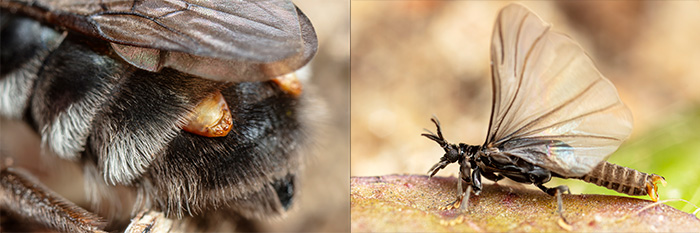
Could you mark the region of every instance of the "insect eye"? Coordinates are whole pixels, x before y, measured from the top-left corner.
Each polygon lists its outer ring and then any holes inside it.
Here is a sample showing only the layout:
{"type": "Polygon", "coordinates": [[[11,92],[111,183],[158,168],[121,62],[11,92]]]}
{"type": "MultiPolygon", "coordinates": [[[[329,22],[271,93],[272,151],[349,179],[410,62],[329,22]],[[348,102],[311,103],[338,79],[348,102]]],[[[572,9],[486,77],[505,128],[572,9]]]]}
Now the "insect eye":
{"type": "Polygon", "coordinates": [[[283,91],[296,97],[298,97],[302,92],[302,87],[301,83],[297,77],[295,73],[290,73],[288,74],[279,76],[272,79],[283,91]]]}
{"type": "Polygon", "coordinates": [[[221,93],[218,91],[207,97],[198,104],[190,116],[188,123],[183,129],[188,132],[202,136],[209,137],[223,137],[227,135],[232,128],[232,118],[230,110],[224,98],[221,93]]]}

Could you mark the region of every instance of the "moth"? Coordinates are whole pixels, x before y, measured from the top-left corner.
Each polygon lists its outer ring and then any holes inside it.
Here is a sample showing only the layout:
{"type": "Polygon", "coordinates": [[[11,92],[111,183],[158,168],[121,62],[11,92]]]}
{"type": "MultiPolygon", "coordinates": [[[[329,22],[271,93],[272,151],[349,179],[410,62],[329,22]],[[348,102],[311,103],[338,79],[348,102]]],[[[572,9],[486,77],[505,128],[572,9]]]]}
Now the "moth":
{"type": "MultiPolygon", "coordinates": [[[[113,190],[123,186],[137,197],[130,216],[145,211],[156,211],[171,219],[204,219],[215,225],[219,216],[224,219],[261,219],[280,218],[292,206],[298,185],[297,178],[306,148],[311,139],[310,120],[304,112],[310,105],[295,72],[310,62],[317,49],[317,38],[310,20],[290,0],[234,1],[145,0],[141,1],[85,0],[1,0],[0,116],[24,121],[40,135],[43,155],[54,156],[81,164],[85,175],[86,193],[95,206],[120,205],[113,190]]],[[[59,231],[78,232],[125,229],[124,223],[110,223],[110,216],[99,216],[73,204],[46,188],[20,168],[3,166],[0,181],[0,208],[6,213],[59,231]]]]}
{"type": "Polygon", "coordinates": [[[558,198],[558,213],[562,213],[561,193],[569,191],[567,186],[547,187],[543,185],[553,177],[579,179],[629,195],[647,195],[654,201],[658,200],[657,183],[666,181],[662,176],[642,172],[610,163],[605,161],[632,132],[632,114],[622,102],[613,84],[601,74],[579,44],[566,35],[550,30],[550,26],[525,7],[517,4],[511,4],[500,11],[495,23],[491,44],[491,60],[493,99],[487,138],[482,145],[453,144],[444,139],[439,121],[435,118],[431,119],[437,128],[437,134],[429,132],[421,135],[438,143],[446,151],[442,158],[428,171],[431,177],[447,165],[455,162],[459,164],[458,198],[448,206],[465,208],[472,189],[477,196],[482,188],[482,176],[490,180],[496,181],[506,178],[525,184],[533,184],[546,193],[558,198]],[[462,187],[463,183],[467,185],[466,191],[462,187]]]}

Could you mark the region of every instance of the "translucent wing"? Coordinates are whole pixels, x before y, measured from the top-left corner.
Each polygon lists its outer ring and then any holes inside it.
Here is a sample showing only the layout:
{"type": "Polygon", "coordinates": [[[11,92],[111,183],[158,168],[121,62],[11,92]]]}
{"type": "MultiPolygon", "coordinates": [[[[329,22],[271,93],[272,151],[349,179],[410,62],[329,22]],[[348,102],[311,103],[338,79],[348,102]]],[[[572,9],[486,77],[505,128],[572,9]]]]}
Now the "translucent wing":
{"type": "Polygon", "coordinates": [[[149,0],[133,1],[111,0],[1,0],[0,6],[29,15],[43,21],[112,42],[120,56],[137,67],[151,71],[159,71],[164,65],[186,72],[194,69],[192,73],[215,80],[230,81],[247,81],[242,77],[254,77],[247,80],[254,81],[291,72],[306,64],[315,53],[317,46],[316,36],[308,19],[288,0],[210,0],[206,1],[186,0],[149,0]],[[222,64],[232,69],[210,71],[214,66],[208,64],[222,64]],[[168,55],[160,54],[158,50],[174,52],[168,55]],[[232,71],[240,74],[224,76],[232,71]]]}
{"type": "Polygon", "coordinates": [[[546,168],[561,175],[571,177],[584,175],[615,151],[631,132],[632,126],[632,117],[630,111],[621,101],[613,84],[598,71],[591,60],[577,43],[565,35],[550,31],[550,27],[537,16],[521,5],[513,4],[503,9],[498,16],[493,33],[491,54],[492,60],[493,102],[488,136],[484,146],[488,148],[498,148],[500,152],[521,158],[536,165],[546,168]]]}

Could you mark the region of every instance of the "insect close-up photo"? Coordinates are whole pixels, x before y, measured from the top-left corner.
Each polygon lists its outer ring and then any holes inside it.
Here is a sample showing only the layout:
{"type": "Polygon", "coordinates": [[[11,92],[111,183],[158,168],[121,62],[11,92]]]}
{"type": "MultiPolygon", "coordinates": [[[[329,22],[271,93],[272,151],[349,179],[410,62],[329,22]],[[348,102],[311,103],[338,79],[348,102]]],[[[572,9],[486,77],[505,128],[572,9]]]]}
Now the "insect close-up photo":
{"type": "Polygon", "coordinates": [[[698,3],[668,2],[533,2],[517,3],[503,2],[421,1],[399,2],[365,1],[352,5],[351,46],[351,139],[351,230],[356,231],[598,231],[605,229],[616,231],[662,231],[685,230],[700,227],[698,213],[700,173],[688,163],[697,164],[697,96],[697,73],[691,64],[699,61],[698,50],[687,37],[698,39],[698,34],[681,29],[673,30],[664,26],[699,19],[683,8],[698,10],[698,3]],[[672,61],[648,58],[663,54],[672,61]]]}
{"type": "Polygon", "coordinates": [[[349,141],[349,105],[349,8],[345,2],[317,4],[307,1],[272,0],[268,1],[95,1],[87,0],[45,1],[1,0],[0,5],[0,134],[0,231],[115,232],[272,231],[341,231],[347,228],[349,219],[348,200],[349,141]],[[338,141],[323,140],[331,135],[338,141]]]}

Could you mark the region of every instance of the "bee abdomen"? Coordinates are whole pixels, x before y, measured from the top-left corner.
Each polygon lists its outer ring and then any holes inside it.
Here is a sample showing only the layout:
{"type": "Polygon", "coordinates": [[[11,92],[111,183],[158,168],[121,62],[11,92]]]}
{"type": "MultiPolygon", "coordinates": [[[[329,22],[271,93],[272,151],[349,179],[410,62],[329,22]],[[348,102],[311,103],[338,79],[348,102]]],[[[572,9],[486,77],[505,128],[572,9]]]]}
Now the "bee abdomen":
{"type": "Polygon", "coordinates": [[[649,195],[653,201],[658,201],[657,187],[656,182],[662,182],[665,186],[665,179],[659,175],[653,174],[649,174],[632,169],[607,162],[603,162],[593,169],[591,172],[584,176],[579,178],[587,182],[591,183],[625,194],[636,196],[649,195]]]}

